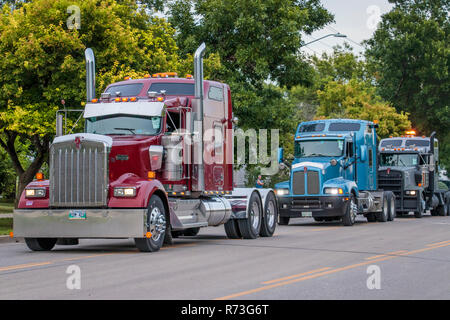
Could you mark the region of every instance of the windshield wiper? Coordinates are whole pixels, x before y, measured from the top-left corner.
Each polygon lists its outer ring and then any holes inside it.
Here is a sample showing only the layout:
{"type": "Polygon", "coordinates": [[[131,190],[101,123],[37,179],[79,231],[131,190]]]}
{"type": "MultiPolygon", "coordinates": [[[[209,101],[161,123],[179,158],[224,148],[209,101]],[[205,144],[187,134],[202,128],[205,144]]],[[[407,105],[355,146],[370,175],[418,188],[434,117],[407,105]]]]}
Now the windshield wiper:
{"type": "Polygon", "coordinates": [[[135,130],[134,132],[135,129],[129,128],[114,128],[114,130],[124,130],[129,131],[133,134],[135,134],[135,130]]]}

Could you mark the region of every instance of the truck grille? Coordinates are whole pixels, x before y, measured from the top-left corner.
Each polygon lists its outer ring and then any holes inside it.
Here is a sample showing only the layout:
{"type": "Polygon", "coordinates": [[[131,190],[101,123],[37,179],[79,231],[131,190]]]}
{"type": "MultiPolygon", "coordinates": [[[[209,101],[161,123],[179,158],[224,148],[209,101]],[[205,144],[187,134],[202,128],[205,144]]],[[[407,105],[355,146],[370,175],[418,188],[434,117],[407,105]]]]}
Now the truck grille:
{"type": "Polygon", "coordinates": [[[293,179],[293,183],[292,181],[293,187],[293,194],[301,195],[305,194],[304,171],[298,171],[296,172],[294,172],[293,179]]]}
{"type": "Polygon", "coordinates": [[[320,187],[319,172],[315,171],[307,171],[307,188],[305,191],[305,173],[302,171],[298,171],[294,172],[293,181],[293,194],[299,195],[303,195],[306,191],[308,195],[309,194],[320,194],[320,187]]]}
{"type": "Polygon", "coordinates": [[[78,144],[78,148],[74,141],[68,141],[52,144],[50,148],[50,206],[55,207],[102,207],[107,205],[108,171],[108,164],[109,148],[102,142],[84,140],[78,144]]]}
{"type": "Polygon", "coordinates": [[[307,174],[307,190],[308,194],[319,194],[320,191],[319,174],[317,171],[308,171],[307,174]]]}
{"type": "Polygon", "coordinates": [[[396,196],[398,197],[402,195],[402,172],[394,170],[390,170],[389,175],[387,170],[381,170],[378,174],[378,182],[379,188],[388,191],[393,191],[396,196]]]}

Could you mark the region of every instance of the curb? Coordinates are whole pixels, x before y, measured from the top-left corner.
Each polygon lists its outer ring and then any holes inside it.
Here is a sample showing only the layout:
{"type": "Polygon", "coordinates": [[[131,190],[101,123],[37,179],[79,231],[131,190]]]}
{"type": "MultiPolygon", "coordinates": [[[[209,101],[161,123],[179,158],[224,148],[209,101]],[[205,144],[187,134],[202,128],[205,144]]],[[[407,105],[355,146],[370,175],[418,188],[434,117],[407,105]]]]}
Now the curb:
{"type": "Polygon", "coordinates": [[[17,237],[11,238],[10,236],[6,235],[7,236],[0,236],[0,244],[3,243],[16,243],[23,242],[23,238],[15,238],[17,237]]]}

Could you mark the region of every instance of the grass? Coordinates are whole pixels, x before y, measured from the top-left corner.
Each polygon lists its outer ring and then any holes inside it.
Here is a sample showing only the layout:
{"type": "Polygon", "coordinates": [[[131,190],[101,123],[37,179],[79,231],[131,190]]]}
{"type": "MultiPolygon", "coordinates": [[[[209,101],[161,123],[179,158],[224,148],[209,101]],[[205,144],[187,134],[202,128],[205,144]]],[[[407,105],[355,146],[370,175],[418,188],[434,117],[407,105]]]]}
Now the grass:
{"type": "Polygon", "coordinates": [[[9,235],[11,231],[12,233],[13,223],[13,219],[11,218],[1,218],[0,221],[0,235],[9,235]]]}
{"type": "Polygon", "coordinates": [[[14,209],[14,204],[13,202],[9,203],[5,202],[5,203],[0,202],[0,214],[12,214],[14,209]]]}

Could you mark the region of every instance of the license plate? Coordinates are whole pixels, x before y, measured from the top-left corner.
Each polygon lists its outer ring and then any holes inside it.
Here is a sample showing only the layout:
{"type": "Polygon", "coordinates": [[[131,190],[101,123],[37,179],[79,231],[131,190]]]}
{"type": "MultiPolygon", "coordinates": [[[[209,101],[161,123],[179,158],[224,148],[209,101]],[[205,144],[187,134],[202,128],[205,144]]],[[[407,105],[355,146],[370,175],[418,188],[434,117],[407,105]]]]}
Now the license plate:
{"type": "Polygon", "coordinates": [[[302,212],[302,217],[312,217],[312,212],[302,212]]]}
{"type": "Polygon", "coordinates": [[[85,220],[86,218],[86,211],[80,210],[70,210],[69,213],[69,220],[85,220]]]}

